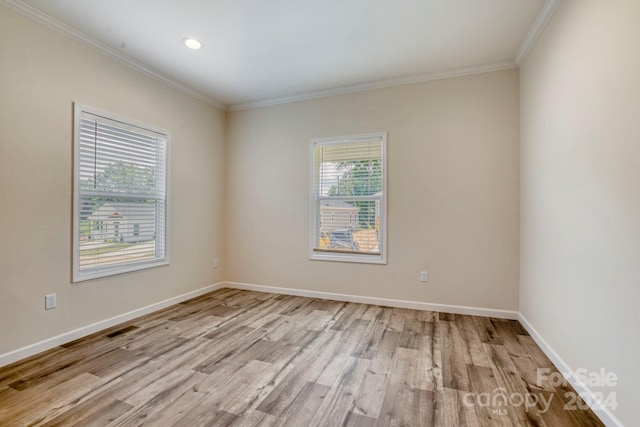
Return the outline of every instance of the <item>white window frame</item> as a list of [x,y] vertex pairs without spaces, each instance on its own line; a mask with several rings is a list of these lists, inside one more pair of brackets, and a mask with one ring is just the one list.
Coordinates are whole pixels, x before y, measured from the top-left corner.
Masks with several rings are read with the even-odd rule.
[[[164,129],[124,117],[79,103],[74,102],[74,133],[73,140],[74,144],[73,179],[73,240],[72,244],[73,250],[72,283],[121,274],[170,264],[170,239],[171,233],[170,202],[171,198],[170,187],[170,161],[171,133]],[[98,271],[80,271],[79,257],[80,247],[80,170],[79,166],[80,158],[80,128],[82,113],[86,113],[122,123],[125,127],[129,126],[144,129],[164,136],[166,140],[165,153],[165,215],[164,257],[157,259],[141,261],[133,261],[127,264],[122,264],[109,268],[103,268]]]
[[[371,133],[323,138],[314,138],[310,140],[309,157],[309,168],[310,174],[309,187],[310,191],[309,196],[309,260],[346,262],[373,264],[387,264],[387,194],[387,132],[375,132]],[[317,195],[314,190],[315,175],[314,146],[319,145],[342,144],[353,142],[363,142],[375,139],[380,139],[382,143],[382,172],[383,178],[382,189],[382,197],[380,201],[380,215],[379,246],[380,254],[366,254],[315,252],[316,237],[315,232],[319,229],[320,213],[315,214]]]

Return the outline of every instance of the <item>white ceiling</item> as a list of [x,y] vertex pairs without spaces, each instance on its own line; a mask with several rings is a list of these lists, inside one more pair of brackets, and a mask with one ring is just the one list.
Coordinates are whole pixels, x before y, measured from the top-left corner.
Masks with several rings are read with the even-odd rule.
[[[543,8],[545,0],[152,0],[4,0],[16,8],[28,9],[45,20],[51,17],[94,39],[138,64],[197,92],[208,99],[232,108],[326,93],[336,89],[347,90],[423,78],[446,72],[515,66],[514,59]],[[199,51],[188,50],[180,41],[186,37],[196,37],[205,46]]]

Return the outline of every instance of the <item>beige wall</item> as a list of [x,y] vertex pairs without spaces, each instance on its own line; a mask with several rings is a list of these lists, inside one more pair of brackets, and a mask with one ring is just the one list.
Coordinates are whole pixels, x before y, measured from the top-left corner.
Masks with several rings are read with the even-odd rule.
[[[222,185],[224,162],[225,118],[224,114],[65,36],[0,7],[0,354],[98,321],[215,283],[222,279],[222,271],[213,269],[213,258],[222,254]],[[171,148],[171,224],[172,254],[171,265],[109,278],[70,284],[71,268],[72,101],[78,101],[94,107],[170,130],[173,136]],[[44,312],[44,294],[58,293],[58,309]]]
[[[511,70],[338,96],[247,111],[224,114],[135,71],[75,41],[0,7],[0,354],[222,280],[332,292],[518,311],[518,275],[520,266],[519,310],[571,367],[612,370],[619,375],[617,416],[630,426],[638,423],[639,394],[633,389],[640,381],[634,362],[640,348],[636,325],[640,324],[638,276],[640,272],[640,194],[637,190],[640,161],[640,58],[634,54],[639,34],[640,3],[633,1],[564,0],[521,72]],[[170,266],[75,284],[70,283],[71,255],[72,105],[73,100],[172,131],[172,261]],[[386,266],[308,261],[308,141],[312,138],[363,133],[387,130],[389,137],[389,262]],[[58,294],[58,309],[45,312],[42,302],[46,293]],[[430,270],[429,285],[418,283],[419,270]],[[212,269],[214,257],[221,257],[222,269]]]
[[[519,123],[518,70],[510,70],[357,93],[228,114],[227,174],[226,179],[226,240],[227,280],[239,282],[378,297],[511,310],[517,310],[518,287],[519,169]],[[377,132],[388,131],[388,168],[389,252],[388,265],[371,265],[308,260],[309,172],[309,142],[311,138]],[[431,272],[428,286],[418,282],[421,269]]]
[[640,3],[636,0],[567,0],[562,3],[521,71],[522,174],[521,267],[520,311],[572,369],[585,368],[593,372],[603,368],[618,374],[618,388],[598,390],[603,392],[616,391],[620,407],[614,413],[627,426],[640,425],[640,403],[638,361],[640,350],[640,309],[640,101],[640,57],[637,50],[640,37]]

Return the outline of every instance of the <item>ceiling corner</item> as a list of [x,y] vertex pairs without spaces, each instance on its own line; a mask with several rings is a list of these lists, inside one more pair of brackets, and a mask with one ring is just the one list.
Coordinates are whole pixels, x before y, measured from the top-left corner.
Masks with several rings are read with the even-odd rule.
[[4,6],[34,21],[59,32],[66,34],[74,39],[99,50],[103,53],[136,70],[209,105],[222,111],[227,111],[227,106],[214,99],[203,94],[169,77],[155,71],[140,62],[75,29],[27,4],[19,0],[0,0],[0,5]]
[[522,65],[525,62],[528,55],[535,45],[535,44],[538,39],[557,8],[561,0],[546,0],[531,28],[528,33],[515,56],[515,61],[518,65]]

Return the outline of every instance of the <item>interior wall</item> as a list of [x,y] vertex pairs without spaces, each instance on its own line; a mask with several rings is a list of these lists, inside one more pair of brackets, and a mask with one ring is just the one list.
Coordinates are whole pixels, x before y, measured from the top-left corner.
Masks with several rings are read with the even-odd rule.
[[[222,254],[222,184],[224,169],[225,114],[132,69],[109,57],[62,34],[34,22],[4,7],[0,7],[0,354],[34,343],[47,338],[221,281],[223,269],[213,270],[213,259]],[[71,283],[72,205],[72,105],[75,101],[168,130],[172,133],[171,150],[171,265],[75,284]],[[44,295],[57,293],[58,308],[44,311]]]
[[[226,239],[227,281],[376,297],[517,311],[519,258],[519,117],[518,73],[516,69],[369,91],[231,113],[227,114]],[[388,265],[374,265],[309,260],[309,139],[388,131]],[[419,283],[420,270],[429,270],[429,284]]]
[[520,310],[525,317],[572,369],[584,368],[593,373],[603,368],[618,375],[617,387],[593,388],[606,394],[616,393],[619,408],[613,412],[626,425],[640,425],[637,356],[640,351],[640,311],[637,306],[640,299],[640,192],[638,188],[640,172],[640,57],[636,52],[640,33],[640,2],[633,0],[566,0],[561,2],[551,21],[521,70],[521,163],[522,173],[521,202],[521,271]]

